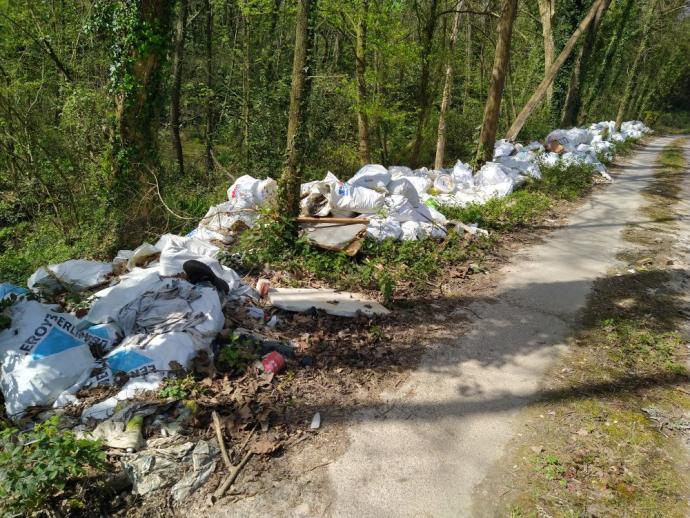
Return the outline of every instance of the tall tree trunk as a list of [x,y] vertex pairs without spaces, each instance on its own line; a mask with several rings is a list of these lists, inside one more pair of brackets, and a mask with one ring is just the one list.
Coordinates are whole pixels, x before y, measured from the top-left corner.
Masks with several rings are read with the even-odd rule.
[[464,0],[458,0],[456,7],[456,12],[454,15],[449,45],[448,58],[445,74],[445,81],[440,109],[438,127],[438,132],[435,161],[434,166],[435,169],[441,169],[443,165],[446,141],[446,124],[445,117],[450,103],[453,78],[453,65],[454,53],[459,30],[461,10],[464,8]]
[[215,116],[214,111],[215,97],[213,87],[213,17],[212,4],[210,0],[204,0],[204,7],[206,12],[205,21],[205,64],[206,86],[207,90],[205,104],[206,117],[205,140],[205,167],[206,175],[209,176],[213,168],[212,152],[213,146],[213,138],[215,122],[214,118]]
[[417,95],[417,121],[415,135],[410,147],[410,163],[415,166],[418,165],[419,155],[424,138],[424,131],[429,115],[431,107],[430,81],[431,69],[431,58],[433,47],[433,39],[437,23],[437,14],[438,0],[430,0],[430,5],[429,10],[422,34],[421,69]]
[[598,96],[604,86],[604,82],[610,71],[612,60],[617,50],[631,13],[635,0],[626,0],[623,10],[618,20],[618,24],[614,32],[614,35],[607,47],[604,57],[595,76],[596,78],[589,94],[583,106],[583,111],[586,112],[591,109],[594,101]]
[[281,212],[289,217],[296,217],[299,213],[300,189],[302,176],[301,172],[305,143],[305,121],[312,80],[313,51],[314,29],[316,14],[317,0],[297,0],[297,11],[289,115],[288,121],[286,151],[286,163],[282,174],[279,180],[278,201]]
[[561,127],[568,127],[576,125],[577,119],[581,104],[581,84],[586,75],[589,62],[593,52],[599,27],[604,15],[609,7],[611,0],[604,0],[601,5],[588,29],[574,65],[564,105],[563,114],[561,121]]
[[642,24],[643,32],[632,66],[628,71],[626,86],[623,95],[619,104],[618,112],[616,117],[615,130],[619,132],[633,94],[634,86],[639,79],[638,73],[643,56],[647,50],[651,29],[652,20],[658,0],[650,0]]
[[[555,46],[552,25],[553,18],[555,13],[555,4],[556,0],[538,0],[538,5],[542,26],[544,53],[544,73],[546,74],[553,63],[555,52]],[[550,106],[553,96],[553,84],[551,84],[547,90],[547,101]]]
[[141,189],[145,182],[150,180],[149,171],[155,169],[158,157],[157,134],[160,113],[161,71],[166,58],[167,48],[164,42],[169,41],[169,25],[174,3],[164,0],[141,0],[136,7],[137,23],[146,28],[139,40],[128,44],[123,50],[126,57],[126,72],[133,87],[121,86],[115,98],[115,123],[117,129],[112,147],[114,167],[113,183],[111,196],[115,210],[112,215],[116,220],[116,230],[120,244],[132,244],[138,241],[148,218],[150,203],[141,203]]
[[366,71],[366,50],[367,28],[368,8],[369,0],[361,0],[360,12],[356,30],[356,44],[355,48],[356,58],[357,94],[358,135],[359,139],[359,157],[362,165],[370,163],[370,156],[368,135],[369,131],[369,123],[366,108],[367,96],[366,79],[365,75]]
[[182,69],[185,37],[188,9],[188,0],[180,0],[179,5],[179,10],[175,28],[174,48],[172,58],[172,81],[170,111],[170,118],[172,142],[173,150],[175,154],[178,166],[178,173],[180,177],[184,176],[184,162],[183,151],[180,134],[180,104]]
[[510,58],[510,49],[513,26],[517,11],[518,0],[504,0],[501,15],[498,26],[498,34],[492,74],[486,103],[476,156],[476,165],[492,160],[502,98],[506,75]]
[[515,140],[527,120],[539,104],[544,98],[549,85],[552,84],[560,68],[570,55],[579,38],[593,20],[601,4],[605,0],[595,0],[590,9],[586,15],[565,45],[555,62],[554,62],[542,81],[509,129],[506,139]]

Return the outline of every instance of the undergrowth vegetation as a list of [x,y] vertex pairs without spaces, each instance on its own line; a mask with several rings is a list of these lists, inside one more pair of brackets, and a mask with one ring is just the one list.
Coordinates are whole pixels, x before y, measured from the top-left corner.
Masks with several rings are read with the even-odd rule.
[[[52,506],[49,500],[62,494],[68,486],[85,477],[97,475],[105,468],[106,462],[105,454],[101,449],[101,442],[76,438],[73,432],[58,430],[58,417],[53,417],[35,426],[32,431],[21,432],[15,428],[6,428],[0,432],[0,511],[2,517],[28,516]],[[84,508],[85,503],[74,495],[61,503],[68,510]]]
[[490,237],[478,235],[471,236],[451,228],[445,240],[399,241],[388,239],[381,242],[366,239],[358,255],[354,259],[342,253],[319,250],[302,238],[290,245],[290,222],[270,211],[264,212],[256,225],[243,234],[233,250],[241,254],[243,265],[257,272],[266,266],[288,272],[291,280],[295,285],[316,279],[327,283],[339,289],[378,290],[387,302],[392,301],[398,288],[425,289],[449,266],[466,267],[469,273],[482,271],[482,262],[499,234],[526,228],[538,224],[549,212],[557,200],[574,200],[588,192],[593,182],[594,168],[584,165],[559,165],[553,167],[541,166],[542,178],[529,180],[523,187],[503,198],[493,198],[484,204],[470,204],[462,208],[443,206],[438,208],[448,219],[478,226],[491,231]]

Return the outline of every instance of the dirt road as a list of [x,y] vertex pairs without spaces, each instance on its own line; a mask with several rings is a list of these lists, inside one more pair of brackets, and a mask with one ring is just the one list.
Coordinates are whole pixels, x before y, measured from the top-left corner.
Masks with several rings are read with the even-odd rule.
[[[273,488],[251,496],[239,496],[233,503],[190,511],[189,516],[370,517],[472,517],[492,495],[476,489],[496,464],[516,432],[521,410],[538,397],[540,384],[545,372],[565,349],[594,281],[622,263],[616,260],[617,252],[629,246],[620,235],[626,226],[645,223],[638,209],[645,203],[641,191],[653,181],[658,154],[673,138],[656,138],[614,170],[615,182],[597,191],[574,211],[563,226],[547,235],[543,241],[519,252],[495,277],[497,286],[489,296],[482,293],[466,307],[463,299],[437,300],[437,304],[457,306],[457,314],[445,315],[444,341],[433,347],[434,337],[420,336],[430,350],[416,370],[392,392],[381,395],[385,405],[372,405],[336,426],[329,426],[328,416],[316,442],[289,459],[286,473],[273,475],[270,469],[263,475],[274,479],[263,484]],[[681,234],[690,235],[690,218],[679,218]]]
[[591,196],[570,218],[567,225],[550,235],[544,243],[526,249],[503,269],[498,294],[491,299],[475,301],[469,308],[474,320],[468,333],[459,337],[454,345],[440,348],[426,357],[421,366],[393,393],[384,395],[392,409],[384,414],[372,411],[356,416],[350,432],[350,445],[345,454],[328,467],[332,494],[328,514],[339,517],[447,517],[470,516],[475,488],[490,467],[501,455],[514,430],[514,420],[522,407],[535,398],[543,372],[563,349],[594,280],[603,275],[616,263],[616,252],[624,246],[620,232],[634,220],[643,201],[641,191],[652,179],[657,155],[673,138],[656,138],[620,168],[615,183]]

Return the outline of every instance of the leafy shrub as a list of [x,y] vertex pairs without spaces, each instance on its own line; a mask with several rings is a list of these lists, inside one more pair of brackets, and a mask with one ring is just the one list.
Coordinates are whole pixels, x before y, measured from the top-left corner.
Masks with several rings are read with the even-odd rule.
[[69,483],[79,480],[88,474],[95,474],[105,468],[105,455],[101,450],[101,442],[84,439],[77,439],[72,432],[58,430],[58,417],[52,417],[28,432],[20,432],[15,428],[7,428],[0,432],[0,441],[2,448],[0,455],[0,498],[2,502],[2,516],[7,517],[22,515],[27,516],[46,507],[50,499],[66,489]]

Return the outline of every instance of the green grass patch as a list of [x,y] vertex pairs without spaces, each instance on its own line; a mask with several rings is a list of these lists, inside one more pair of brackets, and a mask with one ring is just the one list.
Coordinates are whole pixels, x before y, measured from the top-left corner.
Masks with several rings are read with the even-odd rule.
[[681,169],[686,167],[686,163],[682,145],[681,142],[685,139],[678,139],[665,148],[660,154],[659,161],[664,167],[675,169]]
[[503,198],[492,198],[484,204],[473,203],[461,208],[444,206],[439,209],[448,219],[461,221],[465,223],[477,223],[480,228],[505,231],[527,227],[538,222],[552,205],[550,198],[542,192],[534,192],[526,190],[519,190]]
[[579,164],[567,165],[560,162],[556,166],[540,165],[541,176],[541,180],[532,180],[527,184],[526,189],[532,192],[539,192],[550,196],[554,198],[568,200],[572,201],[585,195],[591,188],[593,184],[593,177],[598,174],[594,168],[589,165]]

